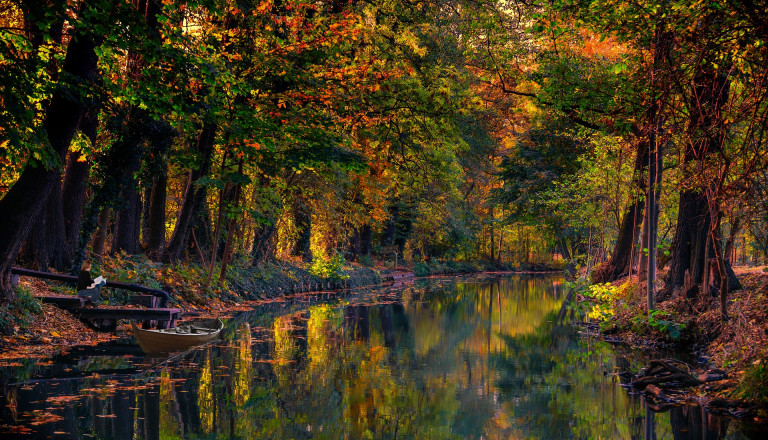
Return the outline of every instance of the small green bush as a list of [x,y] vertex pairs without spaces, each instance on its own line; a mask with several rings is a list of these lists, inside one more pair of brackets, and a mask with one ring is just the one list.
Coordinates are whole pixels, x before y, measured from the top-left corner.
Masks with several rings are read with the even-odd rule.
[[413,272],[415,276],[420,277],[425,277],[430,275],[431,274],[430,270],[430,266],[428,263],[424,262],[418,262],[414,264],[413,268]]
[[347,280],[350,276],[343,270],[346,263],[344,258],[341,254],[337,253],[329,258],[323,257],[314,258],[311,266],[308,271],[313,275],[323,279],[338,280]]
[[752,401],[762,405],[768,405],[768,368],[762,360],[757,360],[747,368],[741,380],[736,389],[735,394],[740,398],[748,401]]
[[685,336],[686,324],[673,321],[670,313],[662,310],[653,310],[648,314],[641,314],[632,318],[632,328],[636,333],[643,334],[648,333],[648,331],[655,331],[664,335],[666,339],[673,341],[677,341],[681,339]]

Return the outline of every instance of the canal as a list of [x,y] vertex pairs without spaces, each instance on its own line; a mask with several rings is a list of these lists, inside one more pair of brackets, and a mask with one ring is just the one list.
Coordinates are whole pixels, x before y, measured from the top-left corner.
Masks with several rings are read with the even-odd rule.
[[626,392],[617,373],[637,368],[647,360],[644,354],[618,350],[603,341],[580,336],[577,328],[558,318],[565,292],[559,277],[510,275],[474,280],[433,279],[406,286],[364,289],[340,295],[305,295],[267,305],[227,321],[221,341],[182,354],[160,357],[144,357],[131,341],[107,347],[81,347],[58,359],[22,360],[0,369],[0,437],[4,439],[214,439],[736,439],[751,438],[737,420],[717,417],[692,406],[675,407],[663,412],[647,411],[641,398]]

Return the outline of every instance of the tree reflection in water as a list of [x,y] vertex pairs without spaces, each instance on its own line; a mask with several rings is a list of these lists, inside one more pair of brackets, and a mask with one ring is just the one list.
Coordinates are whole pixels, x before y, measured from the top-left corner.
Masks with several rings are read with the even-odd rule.
[[385,289],[357,292],[331,302],[277,304],[229,321],[221,341],[141,372],[163,360],[126,356],[83,356],[57,360],[46,368],[28,362],[1,370],[3,387],[0,418],[4,438],[193,439],[197,438],[272,439],[292,438],[343,439],[375,438],[444,439],[514,438],[743,439],[736,422],[713,416],[696,407],[677,407],[661,413],[647,411],[641,399],[626,394],[614,372],[630,368],[637,354],[616,352],[602,342],[580,338],[571,326],[557,322],[562,298],[559,279],[513,276],[480,282],[432,282],[401,289]]

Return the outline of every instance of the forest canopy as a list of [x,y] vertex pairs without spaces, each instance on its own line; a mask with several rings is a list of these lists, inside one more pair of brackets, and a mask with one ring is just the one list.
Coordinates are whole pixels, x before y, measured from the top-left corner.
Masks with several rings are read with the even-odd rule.
[[761,0],[625,2],[621,1],[192,0],[183,2],[151,0],[0,0],[0,291],[6,303],[17,300],[10,273],[13,265],[63,272],[77,271],[82,261],[110,252],[144,256],[155,262],[199,264],[220,280],[231,266],[257,266],[277,258],[292,258],[309,264],[341,258],[362,263],[392,245],[410,262],[437,260],[487,261],[495,265],[564,262],[573,273],[582,268],[600,283],[637,272],[654,284],[656,268],[666,270],[666,292],[697,287],[716,272],[725,316],[731,264],[762,263],[768,256],[766,149],[768,4]]

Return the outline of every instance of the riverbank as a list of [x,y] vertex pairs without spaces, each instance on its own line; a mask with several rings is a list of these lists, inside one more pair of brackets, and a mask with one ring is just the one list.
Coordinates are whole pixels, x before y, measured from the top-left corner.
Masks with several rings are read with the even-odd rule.
[[[188,264],[165,265],[152,262],[142,257],[128,257],[124,253],[104,258],[100,266],[92,271],[112,280],[165,290],[171,297],[169,307],[181,308],[186,318],[225,317],[274,301],[279,301],[288,295],[347,289],[376,285],[406,278],[411,274],[409,268],[401,267],[395,271],[378,262],[370,266],[346,263],[334,265],[332,261],[320,267],[296,261],[277,260],[258,267],[244,265],[231,267],[226,280],[219,280],[215,276],[208,282],[208,268]],[[123,323],[115,332],[94,331],[70,314],[50,304],[42,304],[33,297],[55,295],[75,295],[74,286],[22,276],[19,285],[19,305],[0,318],[12,321],[12,334],[0,337],[0,365],[21,358],[44,358],[63,353],[76,345],[93,345],[129,336],[129,327]],[[427,263],[417,263],[413,269],[417,276],[481,274],[489,270],[509,272],[533,272],[557,269],[549,266],[539,265],[502,266],[472,263],[431,261]],[[104,305],[115,306],[127,304],[128,292],[110,289],[104,289]]]
[[765,318],[768,314],[768,273],[764,273],[761,268],[749,269],[736,270],[744,288],[729,293],[729,320],[723,321],[720,315],[718,298],[709,296],[693,298],[675,295],[657,305],[657,309],[649,317],[645,293],[633,280],[621,280],[608,285],[599,285],[578,289],[577,300],[591,321],[598,324],[603,337],[610,342],[640,347],[652,353],[675,351],[683,353],[693,361],[678,369],[651,365],[644,371],[623,372],[651,399],[662,405],[684,401],[697,403],[713,411],[764,423],[768,421],[768,331]]

